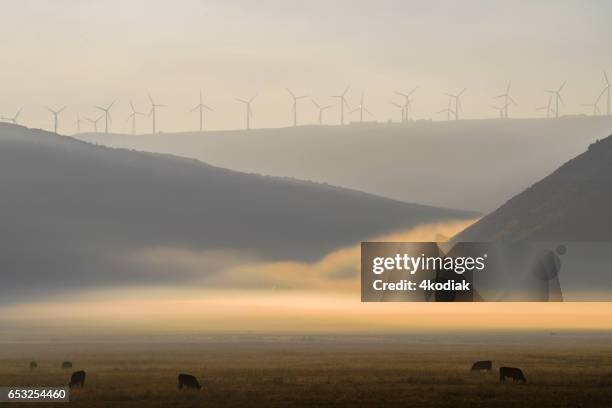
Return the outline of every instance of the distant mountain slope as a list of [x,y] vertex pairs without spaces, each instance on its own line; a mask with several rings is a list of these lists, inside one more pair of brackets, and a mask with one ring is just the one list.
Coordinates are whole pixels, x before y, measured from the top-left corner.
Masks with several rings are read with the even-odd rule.
[[[172,275],[172,270],[134,270],[129,264],[130,256],[145,250],[159,248],[182,248],[194,251],[220,251],[229,250],[264,259],[312,260],[343,245],[352,244],[377,234],[435,221],[471,217],[470,213],[399,202],[355,191],[307,182],[245,174],[215,167],[190,159],[97,146],[67,137],[8,124],[0,124],[0,270],[2,274],[0,297],[6,299],[34,289],[116,283],[118,277],[125,281],[182,279]],[[212,264],[202,265],[202,270],[215,269]]]
[[505,204],[456,236],[454,240],[463,241],[521,240],[546,241],[612,241],[612,135],[602,140],[590,145],[587,151],[566,163],[553,173],[510,200]]
[[467,120],[446,122],[382,123],[353,124],[345,126],[300,126],[295,128],[218,131],[199,133],[166,133],[154,135],[83,134],[76,137],[114,147],[123,147],[195,158],[219,166],[235,170],[324,182],[409,202],[416,202],[438,206],[490,212],[582,151],[586,145],[607,134],[612,127],[612,117],[573,116],[556,119],[513,119]]

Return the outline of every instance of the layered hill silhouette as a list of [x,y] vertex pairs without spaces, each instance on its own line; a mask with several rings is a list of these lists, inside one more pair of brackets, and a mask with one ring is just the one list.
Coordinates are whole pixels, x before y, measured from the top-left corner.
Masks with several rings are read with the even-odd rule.
[[466,120],[446,122],[380,123],[353,124],[345,126],[301,126],[292,128],[197,132],[130,135],[93,133],[76,135],[85,140],[107,145],[196,158],[211,164],[235,170],[324,182],[409,202],[489,212],[542,178],[579,153],[588,145],[612,129],[612,117],[569,116],[558,119],[510,119]]
[[[379,234],[430,222],[473,217],[473,213],[400,202],[360,192],[310,182],[240,173],[216,167],[191,159],[98,146],[68,137],[9,124],[0,124],[0,228],[0,269],[2,273],[0,296],[3,300],[20,298],[37,291],[130,282],[176,282],[187,278],[175,275],[171,269],[139,269],[130,264],[131,257],[144,251],[160,248],[176,248],[198,253],[204,251],[230,251],[259,259],[274,260],[314,260],[335,249]],[[215,264],[202,262],[202,272],[215,273]]]
[[610,241],[612,237],[612,135],[590,145],[586,151],[563,165],[551,174],[511,199],[499,208],[469,227],[454,238],[457,241],[515,241],[520,240],[543,241]]

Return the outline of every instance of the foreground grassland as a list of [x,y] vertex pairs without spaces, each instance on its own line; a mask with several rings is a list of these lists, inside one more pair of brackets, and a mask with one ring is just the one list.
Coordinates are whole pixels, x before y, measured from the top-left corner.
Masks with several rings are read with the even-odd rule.
[[[72,392],[71,404],[57,404],[63,407],[168,407],[263,406],[268,407],[319,406],[491,407],[612,407],[612,334],[548,333],[471,335],[450,334],[377,337],[349,336],[220,336],[149,341],[54,343],[0,343],[0,386],[61,386],[67,383],[71,371],[60,369],[61,360],[73,360],[75,369],[87,370],[86,388]],[[501,364],[523,368],[528,381],[525,385],[499,384],[497,370]],[[178,391],[175,378],[179,372],[191,373],[199,378],[203,386],[201,391]],[[472,361],[492,358],[495,370],[491,373],[473,374],[468,371]],[[37,360],[39,368],[31,371],[28,366],[30,360]],[[6,404],[1,407],[24,407],[28,404]],[[38,407],[53,404],[29,404]]]

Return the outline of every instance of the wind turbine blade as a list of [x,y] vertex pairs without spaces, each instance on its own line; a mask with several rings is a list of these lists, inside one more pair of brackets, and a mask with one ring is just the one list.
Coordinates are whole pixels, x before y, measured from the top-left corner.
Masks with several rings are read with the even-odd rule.
[[190,112],[192,112],[196,110],[201,106],[203,105],[197,105],[191,109]]
[[397,91],[395,91],[395,93],[401,96],[405,97],[409,97],[410,95]]
[[511,86],[511,81],[509,81],[506,89],[506,94],[508,94],[510,90]]
[[162,104],[159,104],[155,106],[159,107],[168,107],[168,105]]
[[396,103],[391,101],[390,103],[395,106],[399,108],[402,108],[403,110],[403,106],[400,105]]
[[320,109],[321,107],[315,100],[311,99],[311,101],[315,106],[316,107]]
[[512,104],[517,105],[518,105],[515,101],[510,95],[509,98],[509,99]]
[[57,113],[59,114],[60,113],[66,109],[67,107],[68,106],[63,106]]
[[610,83],[608,79],[607,73],[605,71],[603,72],[605,80],[608,86],[610,86]]
[[17,112],[14,117],[14,119],[17,119],[21,113],[23,108],[20,108]]
[[252,102],[257,98],[258,94],[255,94],[249,101],[250,104]]
[[247,104],[250,102],[247,101],[239,98],[235,98],[237,101]]
[[345,96],[349,90],[350,88],[350,86],[347,86],[342,94],[342,96]]
[[133,113],[135,111],[134,106],[132,102],[133,101],[130,101],[130,105]]
[[407,97],[411,96],[418,88],[418,87],[419,86],[415,87],[408,93]]
[[294,93],[288,88],[285,88],[287,91],[291,96],[292,97],[295,99],[296,97]]
[[464,88],[457,96],[458,97],[460,97],[467,89],[468,88]]
[[111,104],[108,106],[107,110],[110,110],[116,101],[117,100],[113,100]]
[[204,108],[210,111],[213,111],[214,113],[214,109],[213,109],[206,105],[202,105]]
[[371,116],[374,117],[374,115],[366,108],[363,109]]
[[353,113],[358,111],[361,109],[358,107],[354,109],[349,111],[351,112],[349,113]]
[[561,91],[564,87],[566,85],[567,81],[564,81],[562,85],[561,85],[557,91],[557,92],[561,92]]
[[148,96],[148,97],[151,103],[151,105],[154,105],[155,104],[153,99],[149,93]]
[[106,111],[106,109],[102,107],[99,106],[95,106],[95,108],[100,109],[98,110]]

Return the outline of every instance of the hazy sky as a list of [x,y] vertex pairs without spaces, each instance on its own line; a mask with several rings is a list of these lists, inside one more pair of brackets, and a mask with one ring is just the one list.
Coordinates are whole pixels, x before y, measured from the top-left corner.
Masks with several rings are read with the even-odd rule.
[[[401,101],[392,91],[420,87],[415,95],[414,110],[416,118],[445,118],[434,113],[446,107],[445,91],[455,93],[465,87],[464,118],[495,116],[491,97],[503,91],[509,78],[513,80],[513,95],[519,105],[510,113],[519,116],[543,115],[534,109],[548,101],[542,89],[556,87],[566,80],[564,113],[591,113],[583,104],[592,102],[603,87],[602,69],[612,70],[612,56],[610,52],[612,3],[604,1],[454,1],[418,2],[394,0],[362,1],[215,0],[151,1],[24,0],[4,3],[0,21],[0,34],[2,75],[0,79],[0,115],[11,115],[23,105],[22,122],[29,126],[50,128],[53,122],[43,106],[69,105],[60,127],[60,132],[74,133],[76,114],[93,117],[99,114],[92,106],[117,100],[112,131],[127,131],[128,102],[132,98],[138,110],[148,111],[147,92],[169,107],[159,111],[158,130],[189,130],[197,127],[197,116],[188,110],[197,103],[199,87],[205,89],[205,101],[216,110],[208,117],[211,129],[241,128],[244,124],[244,107],[233,99],[259,95],[253,106],[255,127],[273,127],[289,125],[292,119],[290,99],[284,88],[289,87],[299,94],[309,94],[322,103],[336,103],[327,96],[339,93],[350,84],[349,102],[355,107],[362,91],[366,93],[366,103],[378,120],[398,119],[400,113],[388,101]],[[300,105],[300,123],[313,123],[317,116],[310,100]],[[326,122],[338,122],[338,111],[328,110]],[[150,120],[142,117],[139,131],[150,131]]]

